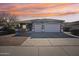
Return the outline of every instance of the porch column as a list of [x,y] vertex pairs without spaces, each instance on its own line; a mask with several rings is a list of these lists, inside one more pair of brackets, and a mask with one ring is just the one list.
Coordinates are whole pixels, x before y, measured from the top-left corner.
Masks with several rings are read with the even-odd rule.
[[63,26],[64,25],[60,24],[60,32],[63,32]]

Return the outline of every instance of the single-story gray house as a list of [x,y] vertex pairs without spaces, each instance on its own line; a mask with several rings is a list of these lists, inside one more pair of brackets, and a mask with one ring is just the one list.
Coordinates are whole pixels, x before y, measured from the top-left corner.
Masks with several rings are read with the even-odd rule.
[[35,20],[30,20],[19,22],[19,25],[21,29],[25,29],[25,31],[39,32],[63,32],[63,23],[64,21],[63,20],[49,19],[33,19]]

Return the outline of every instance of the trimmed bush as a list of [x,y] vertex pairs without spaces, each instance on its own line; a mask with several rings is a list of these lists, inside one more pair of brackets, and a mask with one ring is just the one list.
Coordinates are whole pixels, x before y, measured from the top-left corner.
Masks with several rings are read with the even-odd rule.
[[79,29],[73,29],[69,31],[74,35],[75,35],[79,36]]

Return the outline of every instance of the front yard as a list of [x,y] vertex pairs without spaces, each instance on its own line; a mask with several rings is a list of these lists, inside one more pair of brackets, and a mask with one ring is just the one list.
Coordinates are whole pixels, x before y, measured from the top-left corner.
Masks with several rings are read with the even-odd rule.
[[[43,39],[46,39],[49,44],[48,38],[51,38],[51,40],[54,40],[53,42],[56,40],[56,41],[61,43],[61,42],[63,43],[66,42],[66,43],[68,42],[71,43],[72,42],[72,39],[75,39],[75,37],[63,33],[30,33],[30,35],[28,36],[28,34],[25,34],[25,36],[15,36],[15,34],[10,34],[10,35],[3,35],[3,36],[0,36],[0,46],[21,46],[24,43],[24,45],[28,44],[28,42],[31,42],[31,39],[33,43],[36,45],[41,44],[41,43],[38,42],[42,42],[42,44],[44,44],[44,40]],[[39,38],[41,38],[41,41],[39,41]],[[68,41],[69,39],[71,39],[71,41]],[[30,39],[28,37],[31,37]],[[34,41],[34,39],[37,39]],[[34,42],[37,42],[37,43],[34,43]],[[62,38],[62,40],[60,38]],[[66,38],[68,38],[67,40]],[[76,39],[78,39],[77,37]],[[32,43],[29,43],[32,44]],[[47,46],[47,43],[46,43]],[[75,42],[75,40],[74,41]],[[54,43],[53,44],[54,45]],[[26,35],[27,35],[27,36]],[[30,41],[29,40],[30,40]],[[64,41],[63,40],[64,40]],[[46,41],[45,41],[46,42]],[[62,42],[63,41],[63,42]],[[57,43],[56,43],[57,44]],[[73,44],[73,43],[72,44]],[[63,44],[62,45],[63,45]]]
[[0,36],[0,46],[19,46],[28,38],[26,37],[16,37],[13,35],[7,35],[3,36]]

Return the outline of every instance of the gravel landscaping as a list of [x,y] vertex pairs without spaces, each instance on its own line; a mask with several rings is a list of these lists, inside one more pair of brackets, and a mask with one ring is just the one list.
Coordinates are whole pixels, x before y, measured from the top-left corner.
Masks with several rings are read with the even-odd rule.
[[26,37],[17,37],[9,35],[5,36],[0,36],[0,46],[19,46],[28,38]]

